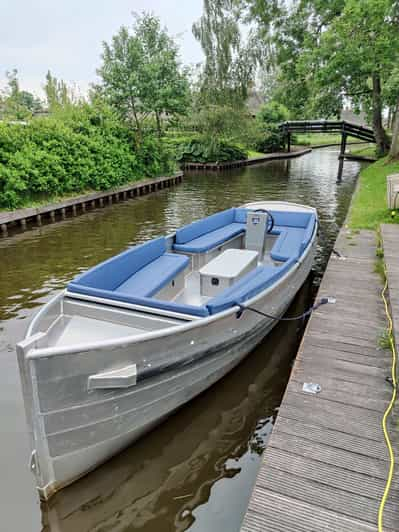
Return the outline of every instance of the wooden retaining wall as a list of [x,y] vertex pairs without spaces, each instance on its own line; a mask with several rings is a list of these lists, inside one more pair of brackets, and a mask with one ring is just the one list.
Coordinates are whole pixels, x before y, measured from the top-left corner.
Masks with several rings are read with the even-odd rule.
[[265,156],[248,158],[249,159],[235,161],[215,163],[185,163],[181,166],[183,170],[204,170],[216,171],[233,169],[262,163],[274,160],[287,159],[297,157],[311,152],[313,148],[307,148],[305,149],[299,149],[290,153],[286,152],[281,152],[266,154]]
[[44,219],[49,219],[53,222],[59,219],[65,219],[68,213],[75,216],[79,213],[84,213],[87,209],[99,207],[119,201],[144,195],[181,183],[183,179],[183,172],[179,172],[170,176],[144,180],[106,191],[95,192],[67,199],[63,201],[43,206],[0,212],[0,219],[1,235],[7,236],[9,228],[13,226],[19,226],[23,229],[28,228],[28,222],[32,222],[37,226],[41,226]]

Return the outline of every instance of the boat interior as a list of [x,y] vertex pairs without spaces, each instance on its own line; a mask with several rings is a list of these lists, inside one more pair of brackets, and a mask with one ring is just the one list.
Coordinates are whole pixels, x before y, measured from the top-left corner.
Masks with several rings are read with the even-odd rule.
[[[56,319],[49,319],[46,345],[50,346],[71,344],[109,339],[148,332],[216,314],[244,302],[277,282],[299,259],[310,243],[316,227],[316,216],[314,210],[269,210],[240,207],[226,210],[192,223],[179,229],[171,236],[157,238],[143,244],[135,246],[85,272],[69,283],[60,310],[51,313]],[[99,328],[99,320],[104,323]]]

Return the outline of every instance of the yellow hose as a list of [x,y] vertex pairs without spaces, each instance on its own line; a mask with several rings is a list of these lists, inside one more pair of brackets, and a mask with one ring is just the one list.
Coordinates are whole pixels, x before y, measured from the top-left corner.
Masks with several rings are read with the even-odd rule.
[[395,344],[393,336],[393,323],[389,308],[388,302],[386,296],[388,285],[386,270],[385,265],[384,267],[386,281],[382,293],[382,297],[384,302],[386,315],[389,323],[388,330],[389,339],[392,352],[392,362],[391,373],[393,389],[391,400],[384,414],[382,421],[382,427],[386,444],[388,449],[390,460],[390,465],[389,472],[383,495],[378,512],[378,532],[383,532],[383,515],[384,509],[390,490],[394,472],[395,460],[394,454],[387,428],[387,419],[392,410],[396,399],[397,391],[396,370],[397,360],[397,356]]

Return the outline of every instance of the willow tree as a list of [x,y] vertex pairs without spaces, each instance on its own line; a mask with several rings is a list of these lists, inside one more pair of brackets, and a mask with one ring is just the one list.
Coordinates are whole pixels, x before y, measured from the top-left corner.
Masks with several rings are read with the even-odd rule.
[[243,41],[240,29],[240,0],[204,0],[204,7],[203,14],[198,22],[193,25],[193,34],[201,45],[205,56],[205,62],[200,82],[201,91],[208,103],[219,104],[229,104],[238,105],[244,103],[248,96],[248,91],[253,82],[256,68],[256,51],[252,45],[252,37],[250,33],[247,43]]

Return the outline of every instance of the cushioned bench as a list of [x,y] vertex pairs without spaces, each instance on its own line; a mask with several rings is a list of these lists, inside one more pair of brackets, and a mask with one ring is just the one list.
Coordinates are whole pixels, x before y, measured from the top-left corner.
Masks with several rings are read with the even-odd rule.
[[[299,214],[296,220],[292,217],[282,217],[278,215],[281,213],[277,213],[273,216],[281,223],[282,222],[286,225],[275,225],[271,234],[279,235],[270,253],[273,260],[280,261],[286,261],[292,258],[298,259],[311,240],[314,231],[316,219],[314,214],[294,213],[284,213],[284,215],[293,214]],[[297,223],[297,225],[287,225]]]
[[208,251],[245,232],[247,210],[242,208],[233,208],[216,214],[192,223],[176,231],[174,250],[187,253],[203,253]]
[[77,277],[73,282],[68,285],[68,290],[77,292],[81,292],[82,288],[90,290],[91,294],[95,295],[95,291],[106,291],[112,294],[123,294],[127,296],[150,297],[159,291],[189,265],[189,258],[185,256],[166,252],[166,239],[162,237],[128,250],[106,261]]

